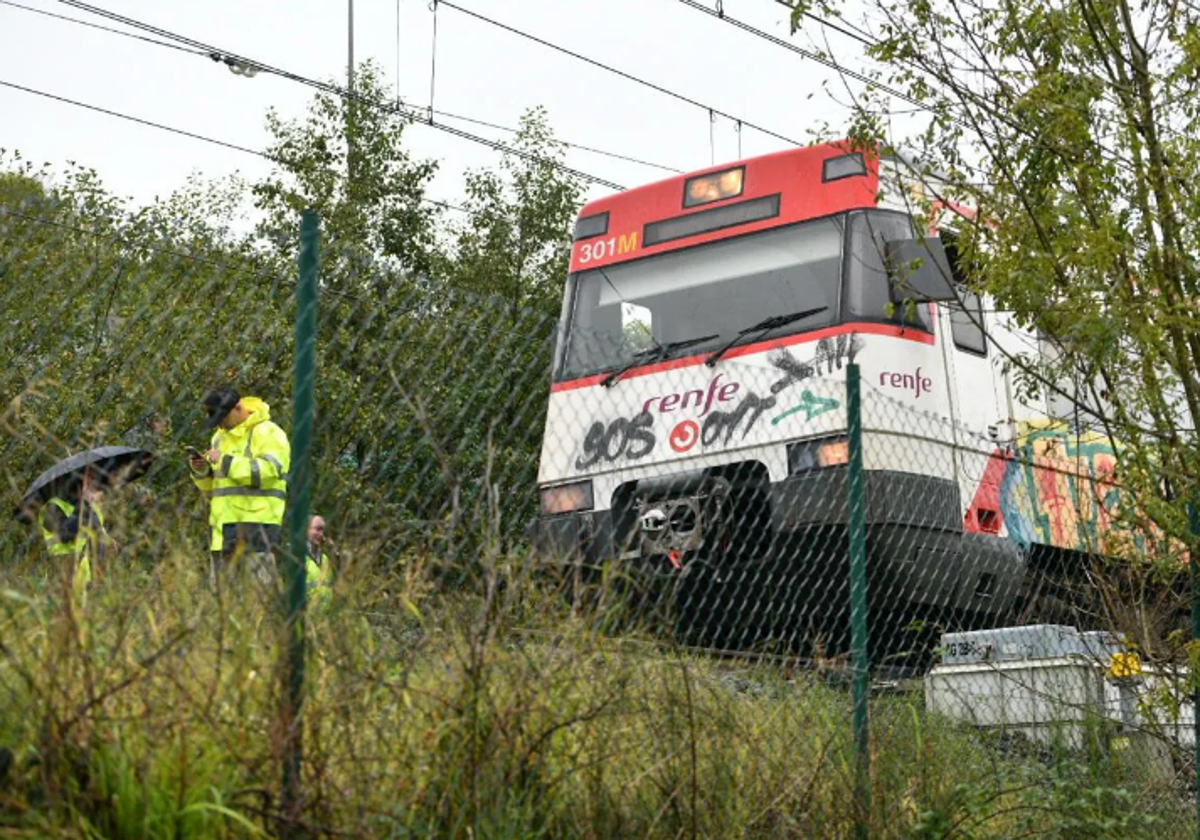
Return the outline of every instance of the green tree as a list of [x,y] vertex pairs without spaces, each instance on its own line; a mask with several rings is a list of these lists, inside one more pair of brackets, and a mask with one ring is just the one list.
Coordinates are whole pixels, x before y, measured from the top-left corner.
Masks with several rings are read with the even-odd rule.
[[439,366],[445,378],[471,384],[448,395],[439,408],[447,422],[454,416],[462,426],[457,440],[464,457],[459,468],[469,475],[487,474],[503,496],[509,525],[519,526],[534,513],[534,483],[548,396],[549,366],[570,256],[571,230],[586,188],[579,179],[555,167],[565,159],[565,148],[555,140],[545,109],[535,108],[522,116],[512,147],[522,154],[505,153],[498,168],[467,173],[465,207],[471,214],[452,228],[452,245],[439,278],[455,295],[461,347],[452,347]]
[[277,162],[271,174],[251,188],[256,206],[265,216],[258,229],[266,243],[287,257],[294,253],[299,214],[310,209],[320,213],[325,251],[322,278],[329,287],[345,291],[364,287],[374,276],[367,266],[410,275],[428,275],[436,246],[437,207],[424,201],[426,187],[436,170],[435,162],[413,160],[402,144],[407,121],[395,113],[377,67],[368,61],[357,69],[355,99],[322,92],[314,97],[303,120],[285,120],[274,109],[267,113],[267,128],[273,139],[267,153]]
[[[344,303],[374,327],[370,333],[356,329],[350,351],[359,358],[362,372],[346,390],[345,409],[354,416],[334,445],[344,454],[343,463],[355,471],[353,493],[377,499],[385,487],[390,519],[454,536],[465,523],[477,534],[475,514],[492,516],[488,501],[503,497],[506,534],[517,533],[532,511],[534,480],[548,390],[548,367],[569,254],[570,228],[583,190],[576,180],[562,177],[552,163],[563,157],[542,111],[534,111],[523,118],[514,146],[528,155],[506,155],[498,168],[468,174],[466,217],[448,228],[431,275],[388,287],[387,293]],[[335,362],[346,370],[345,358]]]
[[[974,222],[962,221],[958,245],[969,285],[988,293],[1023,326],[1041,336],[1048,352],[1016,352],[1010,361],[1021,371],[1028,390],[1074,403],[1073,419],[1104,429],[1120,446],[1121,515],[1135,528],[1194,545],[1186,517],[1200,463],[1194,430],[1200,420],[1200,274],[1196,263],[1200,234],[1200,110],[1196,106],[1200,74],[1200,13],[1193,4],[1135,4],[1122,0],[1005,0],[997,5],[965,0],[923,0],[914,4],[872,0],[863,14],[873,22],[867,52],[887,69],[876,75],[925,106],[921,128],[898,138],[884,130],[895,116],[883,92],[860,99],[852,125],[859,141],[915,148],[932,195],[973,202],[981,211]],[[811,26],[817,17],[851,13],[848,5],[824,0],[795,8],[793,27]],[[1178,555],[1168,550],[1163,556],[1178,569]]]
[[[393,111],[378,69],[369,61],[357,69],[356,99],[323,92],[313,98],[304,119],[286,120],[273,110],[267,114],[267,128],[274,139],[268,151],[275,162],[272,173],[252,187],[255,206],[264,215],[257,229],[265,247],[294,264],[299,215],[314,209],[321,217],[321,314],[318,355],[322,379],[317,446],[341,456],[339,463],[349,468],[345,480],[369,480],[368,468],[395,418],[386,402],[365,398],[385,388],[379,361],[395,351],[421,314],[412,312],[407,302],[419,279],[427,276],[436,257],[438,213],[435,206],[424,201],[424,189],[437,168],[431,161],[413,161],[402,143],[407,122]],[[333,494],[361,498],[363,490],[337,484],[337,474],[328,474]]]
[[456,288],[499,297],[509,302],[512,313],[530,305],[557,316],[570,256],[570,231],[586,187],[577,177],[563,173],[554,166],[565,158],[565,148],[554,140],[546,112],[539,107],[522,116],[513,147],[526,155],[505,154],[499,169],[478,171],[467,174],[465,207],[471,214],[469,219],[455,226],[453,254],[444,270],[448,284]]
[[[319,498],[353,500],[355,522],[371,522],[382,543],[393,545],[401,533],[454,531],[498,484],[510,491],[505,500],[531,498],[545,399],[550,345],[569,253],[569,229],[583,189],[551,165],[563,155],[541,111],[526,115],[514,145],[531,157],[505,156],[498,171],[485,170],[467,175],[467,219],[447,229],[423,195],[434,165],[413,162],[402,147],[404,123],[391,112],[377,74],[368,65],[360,75],[357,103],[319,93],[303,123],[269,117],[276,171],[254,187],[256,205],[267,215],[259,230],[269,248],[278,241],[281,260],[294,250],[295,218],[300,209],[315,208],[322,216],[322,312],[318,356],[322,378],[317,446],[333,456],[320,478]],[[354,153],[346,159],[347,133]]]

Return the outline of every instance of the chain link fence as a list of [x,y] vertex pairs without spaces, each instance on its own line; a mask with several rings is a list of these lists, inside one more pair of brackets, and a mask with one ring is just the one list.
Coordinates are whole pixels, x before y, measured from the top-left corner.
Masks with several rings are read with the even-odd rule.
[[[53,205],[25,204],[0,210],[0,309],[4,314],[0,461],[13,518],[0,538],[0,826],[15,836],[209,837],[304,836],[1196,837],[1197,830],[1185,551],[1126,525],[1103,443],[1050,424],[968,430],[875,388],[853,363],[853,336],[777,349],[766,364],[745,356],[720,361],[712,393],[664,393],[674,380],[632,374],[589,389],[571,413],[550,397],[558,311],[535,301],[456,292],[354,254],[323,249],[316,330],[310,512],[325,521],[302,565],[282,536],[269,553],[250,543],[214,566],[210,487],[196,486],[184,447],[211,448],[202,397],[218,385],[258,399],[286,434],[295,434],[295,339],[297,264],[248,250],[207,257],[160,230],[98,222]],[[591,481],[592,499],[573,513],[539,510],[538,472],[557,459]],[[103,445],[141,452],[70,473],[25,505],[32,482],[57,463]],[[283,580],[289,568],[307,568],[307,616],[290,625]],[[301,706],[290,705],[296,633],[306,639]],[[48,504],[78,522],[89,548],[48,519]],[[90,558],[90,585],[76,588],[80,551]],[[665,415],[713,397],[702,413]],[[255,555],[270,559],[263,575],[248,574]],[[621,418],[614,397],[640,409]]]

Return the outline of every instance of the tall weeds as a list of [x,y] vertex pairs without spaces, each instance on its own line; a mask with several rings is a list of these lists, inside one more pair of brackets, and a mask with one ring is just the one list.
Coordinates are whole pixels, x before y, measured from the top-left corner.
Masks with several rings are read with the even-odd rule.
[[[851,833],[853,765],[849,699],[843,689],[818,677],[698,657],[631,629],[622,640],[601,635],[597,616],[573,604],[523,557],[491,552],[485,539],[465,584],[447,590],[429,557],[417,552],[387,576],[349,549],[329,610],[310,617],[311,653],[304,718],[303,823],[313,837],[843,837]],[[130,559],[111,564],[80,615],[68,608],[48,570],[37,564],[5,565],[0,590],[0,760],[0,827],[6,835],[138,838],[250,837],[274,834],[279,826],[281,616],[273,595],[248,584],[212,593],[198,561],[182,551],[167,551],[154,566]],[[1146,796],[1116,764],[1071,774],[1064,764],[1002,752],[979,735],[925,715],[919,695],[875,701],[872,837],[1145,836],[1184,836],[1188,808],[1181,797]]]

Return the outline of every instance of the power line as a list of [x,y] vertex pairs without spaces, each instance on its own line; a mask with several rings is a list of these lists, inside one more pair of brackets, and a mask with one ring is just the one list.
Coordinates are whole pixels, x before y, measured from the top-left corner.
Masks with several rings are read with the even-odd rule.
[[438,3],[434,0],[432,7],[433,18],[432,23],[432,34],[430,58],[429,104],[430,121],[432,119],[435,100],[436,84],[437,54],[438,26]]
[[[735,121],[739,127],[746,126],[794,145],[803,145],[801,142],[693,99],[657,84],[588,57],[468,9],[459,6],[449,0],[438,0],[438,5],[444,5],[463,14],[541,45],[706,111],[710,117],[710,130],[713,114]],[[851,78],[924,111],[935,111],[933,106],[869,76],[844,66],[833,60],[795,45],[720,10],[711,9],[697,0],[678,0],[684,4],[782,48],[827,67],[846,77]]]
[[[684,170],[662,164],[631,156],[576,143],[570,143],[563,141],[555,141],[572,148],[648,167],[667,171],[678,174],[684,174]],[[436,109],[433,113],[444,118],[478,125],[513,134],[519,133],[519,129],[476,118]]]
[[[196,55],[211,57],[210,53],[202,49],[186,47],[179,44],[147,37],[73,17],[45,11],[8,0],[0,0],[0,4],[74,24]],[[643,166],[683,175],[684,170],[629,155],[566,140],[555,140],[562,146]],[[519,133],[519,129],[470,116],[437,109],[426,108],[417,110],[432,111],[436,116],[491,128],[513,134]],[[397,101],[401,107],[407,107],[400,94],[399,79],[400,20],[397,9],[396,37],[397,89]]]
[[28,6],[9,0],[0,0],[0,4],[32,13],[59,20],[138,40],[159,46],[173,49],[183,52],[200,55],[205,55],[202,51],[166,41],[155,39],[140,35],[67,16]]
[[549,166],[559,171],[587,182],[617,191],[624,191],[624,186],[604,178],[566,165],[558,161],[441,123],[400,104],[372,99],[334,84],[318,80],[220,49],[214,46],[168,30],[76,0],[57,0],[65,5],[183,44],[203,53],[213,60],[247,68],[252,72],[266,72],[363,105],[400,116],[410,121],[493,149],[497,151]]
[[[196,55],[213,57],[210,51],[196,47],[192,47],[144,36],[73,17],[45,11],[8,0],[0,0],[0,4],[74,24]],[[561,146],[667,172],[683,174],[685,170],[622,153],[616,152],[585,144],[564,140],[555,140]],[[423,111],[448,119],[478,125],[513,134],[519,133],[519,129],[475,117],[432,108],[417,108],[406,105],[399,91],[399,77],[397,74],[397,102],[400,107],[407,109],[409,113]],[[397,9],[396,27],[397,71],[399,75],[400,24],[399,9]],[[427,122],[426,118],[420,117],[420,121]]]
[[[99,106],[10,82],[0,79],[0,86],[5,87],[95,112],[144,126],[259,157],[280,165],[286,165],[286,161],[268,152],[233,143]],[[473,217],[479,215],[470,210],[445,201],[421,197],[420,202],[446,208]]]
[[907,95],[902,92],[864,74],[850,69],[833,60],[795,45],[750,24],[713,9],[696,0],[678,0],[685,5],[702,12],[799,55],[808,60],[813,61],[829,68],[840,74],[854,79],[894,97],[924,110],[932,110],[931,106]]
[[[877,45],[868,32],[848,22],[841,24],[835,24],[805,9],[802,14],[806,17],[819,23],[828,28],[867,46]],[[791,11],[796,12],[795,0],[774,0],[777,4],[783,6]]]
[[448,0],[438,0],[437,6],[446,6],[460,13],[520,37],[648,88],[664,95],[754,129],[764,134],[794,145],[805,145],[802,142],[735,115],[726,112],[660,85],[581,54],[473,11],[456,5]]
[[[955,81],[951,81],[951,91],[963,100],[967,100],[987,116],[1030,139],[1037,140],[1028,130],[1022,127],[987,103],[981,95]],[[871,49],[883,45],[865,30],[851,24],[840,25],[805,9],[803,16],[856,41]],[[719,16],[762,38],[792,51],[807,54],[802,49],[770,34],[733,20],[727,16]],[[1131,165],[1115,153],[1105,150],[1098,142],[1097,147],[1101,155],[1128,172],[1132,172]],[[941,82],[937,75],[918,63],[910,60],[901,62],[909,67]],[[933,111],[933,106],[900,94],[892,93],[922,110]],[[1057,107],[1074,111],[1085,116],[1089,115],[1086,109],[1068,103],[1052,103]],[[996,141],[1001,139],[999,135],[980,126],[971,125],[983,137]],[[774,0],[778,4],[795,12],[795,0]],[[679,0],[690,6],[710,11],[693,0]],[[970,33],[961,25],[955,28],[971,37],[980,37],[975,33]],[[1035,141],[1037,147],[1055,153],[1059,152]],[[957,104],[958,109],[968,111],[967,102],[962,101]],[[941,95],[951,107],[955,107],[946,94]],[[891,92],[890,88],[874,83],[876,87]],[[1112,100],[1104,99],[1107,104],[1118,107]],[[982,39],[985,44],[995,46],[994,42]]]
[[277,163],[281,162],[268,153],[171,126],[109,109],[7,81],[0,79],[0,86],[2,86],[92,111],[116,118],[216,145],[265,158]]

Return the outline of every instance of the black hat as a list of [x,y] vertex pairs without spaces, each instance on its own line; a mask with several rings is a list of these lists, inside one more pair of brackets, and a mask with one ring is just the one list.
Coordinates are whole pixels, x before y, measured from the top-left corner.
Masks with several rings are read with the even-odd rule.
[[212,429],[218,426],[227,417],[229,413],[240,402],[240,395],[231,387],[221,387],[210,391],[203,400],[207,413],[205,424],[205,429]]

